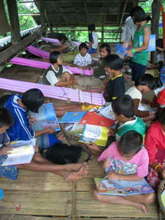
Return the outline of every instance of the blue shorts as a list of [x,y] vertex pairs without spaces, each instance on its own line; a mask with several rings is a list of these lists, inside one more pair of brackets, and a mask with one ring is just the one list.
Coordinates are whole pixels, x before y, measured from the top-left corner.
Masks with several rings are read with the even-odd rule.
[[93,48],[89,48],[88,51],[89,54],[93,54],[97,53],[97,49]]

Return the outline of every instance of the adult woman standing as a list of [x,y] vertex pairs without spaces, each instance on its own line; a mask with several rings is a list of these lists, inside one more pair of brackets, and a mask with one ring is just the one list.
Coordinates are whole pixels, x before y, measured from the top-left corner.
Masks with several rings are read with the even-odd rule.
[[149,43],[150,38],[150,34],[151,34],[149,25],[147,24],[150,19],[150,17],[146,15],[144,11],[141,7],[137,6],[132,10],[131,15],[132,18],[137,27],[133,38],[132,45],[132,49],[128,50],[128,56],[133,57],[131,58],[132,76],[132,80],[136,82],[137,82],[140,77],[145,74],[145,71],[148,63],[149,53],[147,50]]

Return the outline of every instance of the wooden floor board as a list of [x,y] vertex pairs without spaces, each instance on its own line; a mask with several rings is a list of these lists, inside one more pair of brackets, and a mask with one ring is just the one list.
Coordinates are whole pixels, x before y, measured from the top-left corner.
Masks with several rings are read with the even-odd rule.
[[[60,177],[50,173],[35,172],[24,170],[20,170],[19,178],[15,181],[9,180],[2,178],[0,180],[0,188],[5,189],[5,197],[4,201],[0,201],[0,214],[13,214],[36,215],[40,215],[47,216],[45,215],[60,216],[70,216],[72,212],[72,184],[65,181]],[[146,216],[140,211],[134,208],[125,206],[105,204],[95,200],[92,194],[94,188],[94,184],[92,176],[87,178],[79,181],[76,186],[76,212],[78,216],[91,217],[95,218],[98,217],[129,218],[134,217],[138,218],[142,217],[150,219],[154,218],[157,219],[157,210],[155,206],[149,207],[149,212]],[[96,172],[97,168],[93,168]]]
[[5,194],[5,199],[1,201],[0,202],[0,214],[19,214],[36,215],[40,215],[65,216],[69,216],[71,212],[71,193],[69,192],[36,192],[14,191],[10,190],[12,191],[6,191]]
[[114,205],[103,203],[100,202],[95,200],[93,195],[91,194],[93,193],[85,192],[78,192],[77,195],[77,212],[78,216],[88,216],[99,217],[97,216],[104,217],[134,217],[138,218],[142,217],[147,218],[153,218],[151,217],[157,218],[157,210],[155,205],[151,206],[149,206],[149,209],[148,214],[145,215],[143,212],[132,207],[125,206],[119,205]]

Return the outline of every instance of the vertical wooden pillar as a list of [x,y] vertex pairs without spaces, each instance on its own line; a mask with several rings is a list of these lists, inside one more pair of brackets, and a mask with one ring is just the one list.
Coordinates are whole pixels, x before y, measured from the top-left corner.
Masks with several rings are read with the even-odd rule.
[[132,6],[133,8],[137,6],[138,6],[138,0],[133,0],[132,2]]
[[50,24],[50,33],[53,33],[53,26],[54,25]]
[[[160,38],[159,37],[159,27],[160,11],[161,4],[160,0],[153,0],[152,7],[152,15],[151,30],[152,34],[155,34],[156,35],[156,39]],[[153,52],[151,54],[151,60],[153,64],[156,58],[156,54],[157,53]]]
[[46,31],[47,24],[46,19],[46,14],[45,5],[45,1],[44,0],[40,0],[39,3],[40,9],[39,7],[40,11],[40,19],[41,25],[43,29],[43,35]]
[[101,43],[105,42],[104,41],[104,25],[103,23],[101,30]]
[[17,3],[16,0],[7,0],[7,4],[8,8],[9,16],[10,21],[11,29],[12,42],[15,43],[19,41],[21,39],[20,32],[19,20],[18,13]]
[[163,46],[165,49],[165,8],[164,10],[163,5],[161,8],[162,16],[163,30]]
[[156,38],[160,37],[159,36],[159,27],[160,11],[161,4],[160,0],[153,0],[152,7],[152,21],[151,30],[153,34],[156,34]]

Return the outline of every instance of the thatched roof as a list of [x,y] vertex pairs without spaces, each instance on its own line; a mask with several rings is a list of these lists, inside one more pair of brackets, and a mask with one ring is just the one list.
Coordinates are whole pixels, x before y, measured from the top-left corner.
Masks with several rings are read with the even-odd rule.
[[[105,25],[103,26],[116,25],[120,25],[125,17],[127,15],[128,15],[133,6],[135,6],[137,1],[146,1],[144,0],[41,0],[34,0],[39,8],[43,2],[44,13],[46,22],[51,26],[56,27],[67,27],[71,26],[75,27],[86,26],[89,24],[95,23],[98,26]],[[34,19],[40,24],[40,16],[35,16]]]

